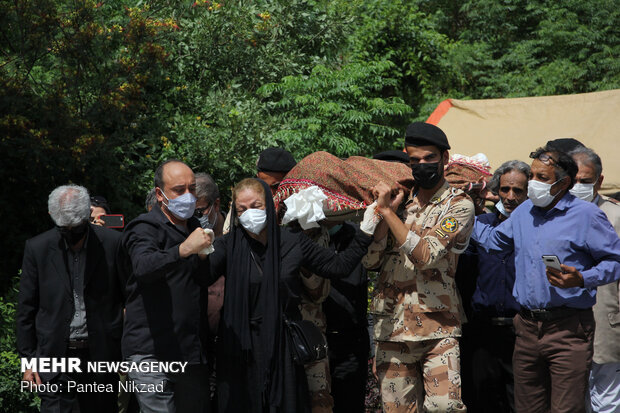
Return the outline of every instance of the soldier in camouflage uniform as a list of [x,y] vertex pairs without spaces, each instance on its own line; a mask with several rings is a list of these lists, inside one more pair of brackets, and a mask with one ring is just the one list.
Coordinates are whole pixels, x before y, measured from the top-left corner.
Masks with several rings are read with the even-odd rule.
[[[321,331],[324,336],[326,332],[326,319],[321,305],[329,295],[330,287],[330,280],[318,276],[303,268],[301,274],[304,290],[301,296],[300,311],[303,319],[313,322]],[[334,401],[331,395],[331,380],[329,364],[330,359],[326,358],[304,365],[311,402],[312,413],[331,413],[334,405]],[[328,229],[322,224],[320,228],[307,230],[305,232],[318,246],[329,247],[329,236]]]
[[411,161],[412,171],[416,184],[405,205],[404,222],[394,213],[404,198],[402,192],[391,201],[389,187],[382,182],[372,190],[377,199],[376,213],[383,220],[377,227],[374,240],[364,261],[366,268],[381,268],[371,311],[375,319],[376,362],[385,412],[465,412],[466,408],[461,400],[459,347],[457,339],[461,334],[463,311],[454,278],[458,256],[467,247],[474,220],[474,206],[470,198],[461,190],[450,187],[443,176],[443,169],[449,158],[448,152],[449,146],[445,134],[436,126],[416,121],[407,128],[405,147]]

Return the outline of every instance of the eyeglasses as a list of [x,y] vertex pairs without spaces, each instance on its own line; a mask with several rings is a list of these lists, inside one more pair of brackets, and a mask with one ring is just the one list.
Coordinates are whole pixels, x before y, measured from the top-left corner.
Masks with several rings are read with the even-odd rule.
[[547,153],[542,153],[537,156],[536,157],[536,152],[531,152],[529,156],[529,157],[533,159],[537,159],[543,163],[547,165],[557,165],[558,161],[550,155]]
[[210,206],[209,206],[202,208],[195,208],[194,215],[194,216],[198,218],[203,216],[206,210],[207,211],[208,209],[208,213],[212,212],[210,211],[213,206],[213,204]]

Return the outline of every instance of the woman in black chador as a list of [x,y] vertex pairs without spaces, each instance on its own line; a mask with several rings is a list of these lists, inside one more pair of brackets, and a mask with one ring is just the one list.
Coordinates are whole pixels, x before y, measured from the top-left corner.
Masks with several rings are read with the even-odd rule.
[[301,319],[298,307],[302,286],[299,268],[304,267],[316,274],[329,278],[344,277],[352,271],[365,253],[372,238],[359,231],[348,249],[338,254],[318,246],[302,233],[278,226],[270,189],[262,180],[249,178],[240,182],[233,190],[233,223],[230,233],[214,241],[215,250],[210,256],[210,279],[216,279],[222,274],[226,276],[225,295],[219,331],[217,362],[219,412],[303,412],[310,411],[305,374],[302,366],[293,362],[284,329],[283,318]]

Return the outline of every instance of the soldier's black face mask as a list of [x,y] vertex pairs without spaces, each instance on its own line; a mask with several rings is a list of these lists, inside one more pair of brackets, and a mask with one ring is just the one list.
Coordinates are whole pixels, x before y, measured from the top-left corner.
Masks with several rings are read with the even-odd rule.
[[87,230],[88,222],[84,222],[77,226],[70,228],[57,226],[58,231],[62,237],[66,241],[68,245],[72,246],[78,243],[84,236]]
[[443,175],[443,165],[440,166],[440,162],[436,162],[432,163],[420,163],[411,165],[412,175],[415,181],[415,184],[419,186],[424,189],[430,189],[436,186],[438,182],[439,182]]

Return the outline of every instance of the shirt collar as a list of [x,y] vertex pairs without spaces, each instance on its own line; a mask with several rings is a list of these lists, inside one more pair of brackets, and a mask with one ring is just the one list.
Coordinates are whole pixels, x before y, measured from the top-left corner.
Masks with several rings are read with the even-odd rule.
[[448,182],[449,181],[444,181],[444,183],[435,193],[431,198],[429,203],[437,204],[441,203],[443,200],[451,194],[451,188]]
[[155,220],[161,223],[171,223],[169,219],[167,217],[163,212],[159,204],[155,204],[152,208],[150,212],[153,216]]
[[[442,186],[434,193],[429,202],[429,203],[434,204],[439,204],[447,197],[451,194],[451,188],[448,181],[446,179]],[[408,199],[407,204],[413,201],[418,194],[412,190]]]

